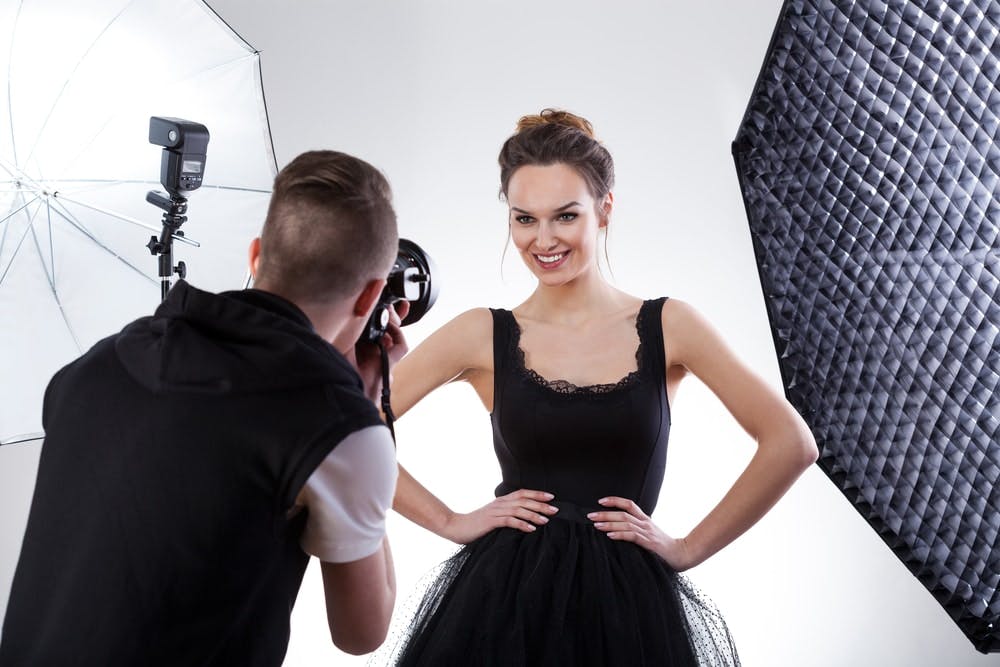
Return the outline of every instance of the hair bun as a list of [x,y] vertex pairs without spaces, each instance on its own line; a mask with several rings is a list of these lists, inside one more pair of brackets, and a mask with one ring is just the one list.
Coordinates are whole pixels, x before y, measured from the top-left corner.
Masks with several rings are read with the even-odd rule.
[[545,108],[539,114],[522,116],[519,120],[516,129],[518,133],[526,129],[547,124],[559,125],[572,128],[582,132],[591,138],[595,139],[593,127],[589,121],[584,118],[567,111],[549,108]]

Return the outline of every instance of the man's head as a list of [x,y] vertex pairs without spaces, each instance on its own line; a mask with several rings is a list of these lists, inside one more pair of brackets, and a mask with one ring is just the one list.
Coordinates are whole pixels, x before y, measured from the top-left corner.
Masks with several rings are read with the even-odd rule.
[[298,156],[281,171],[275,180],[270,204],[258,247],[256,240],[251,252],[256,287],[277,293],[301,306],[312,307],[332,306],[349,299],[353,301],[372,281],[385,279],[398,252],[398,233],[389,184],[377,169],[360,159],[336,151],[311,151]]

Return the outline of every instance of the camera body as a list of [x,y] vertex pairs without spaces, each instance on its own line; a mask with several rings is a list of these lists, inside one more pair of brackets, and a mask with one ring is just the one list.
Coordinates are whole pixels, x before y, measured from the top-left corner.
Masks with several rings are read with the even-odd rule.
[[438,295],[438,286],[431,276],[437,270],[430,257],[414,242],[401,238],[399,242],[399,252],[388,276],[386,285],[377,304],[372,313],[361,337],[362,341],[377,343],[386,332],[389,320],[389,309],[396,303],[403,300],[410,301],[410,308],[407,316],[401,321],[403,326],[417,322],[433,305]]
[[208,129],[202,124],[177,118],[152,116],[150,120],[149,131],[149,143],[164,147],[161,158],[160,182],[172,198],[184,198],[188,192],[198,189],[202,185],[209,137]]

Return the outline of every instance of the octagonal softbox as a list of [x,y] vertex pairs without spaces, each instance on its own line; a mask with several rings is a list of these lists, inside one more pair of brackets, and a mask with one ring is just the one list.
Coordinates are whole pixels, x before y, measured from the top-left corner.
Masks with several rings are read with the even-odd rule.
[[1000,252],[998,246],[1000,149],[997,145],[1000,104],[1000,3],[983,0],[935,0],[931,2],[786,0],[733,149],[786,395],[811,426],[820,449],[819,465],[982,652],[1000,651],[1000,553],[998,549],[1000,452],[998,439],[1000,356]]

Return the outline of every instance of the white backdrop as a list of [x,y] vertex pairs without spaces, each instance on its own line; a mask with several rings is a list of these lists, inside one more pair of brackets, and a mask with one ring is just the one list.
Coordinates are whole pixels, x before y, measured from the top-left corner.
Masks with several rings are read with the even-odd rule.
[[[689,301],[710,319],[739,354],[779,389],[780,380],[730,149],[780,9],[780,0],[729,2],[494,2],[279,2],[275,0],[210,0],[210,4],[259,51],[279,167],[306,149],[333,148],[356,154],[383,169],[393,184],[402,233],[430,252],[440,268],[441,297],[424,320],[406,330],[412,346],[455,314],[475,306],[513,307],[529,294],[533,283],[513,252],[501,268],[506,214],[497,197],[496,153],[518,117],[553,105],[588,116],[616,159],[618,183],[609,246],[615,285],[640,297],[673,296]],[[723,609],[746,667],[873,665],[997,665],[1000,657],[979,655],[943,611],[818,469],[814,467],[760,524],[689,576]],[[455,509],[469,510],[488,501],[498,478],[487,414],[469,387],[455,386],[434,393],[397,423],[400,459],[414,475]],[[754,445],[703,384],[688,378],[675,399],[667,472],[655,520],[678,535],[691,528],[718,501],[749,459]],[[366,662],[337,652],[328,639],[319,571],[311,566],[294,612],[287,665],[352,665]],[[389,527],[397,568],[400,606],[421,577],[455,547],[393,515]],[[16,531],[24,518],[3,518]]]

